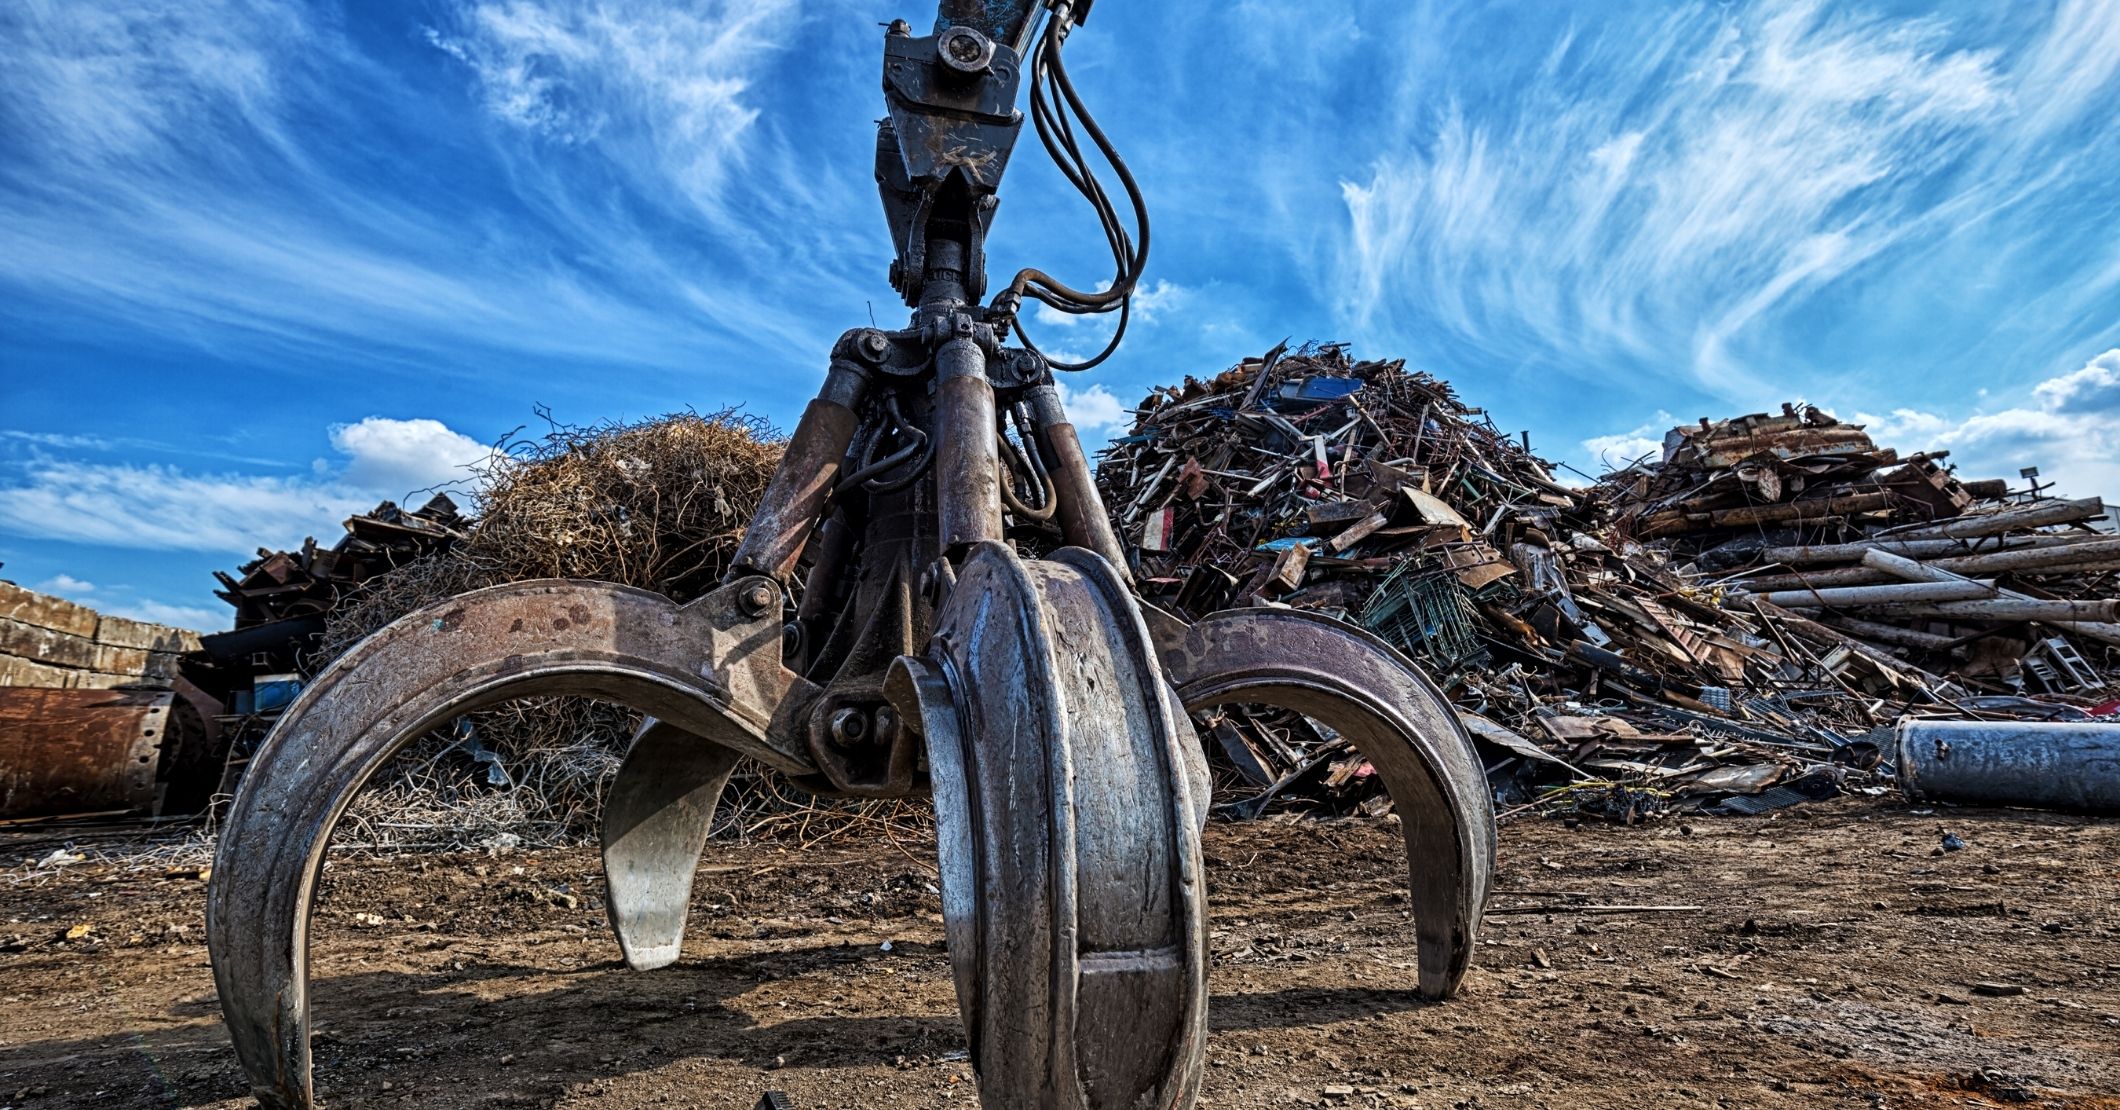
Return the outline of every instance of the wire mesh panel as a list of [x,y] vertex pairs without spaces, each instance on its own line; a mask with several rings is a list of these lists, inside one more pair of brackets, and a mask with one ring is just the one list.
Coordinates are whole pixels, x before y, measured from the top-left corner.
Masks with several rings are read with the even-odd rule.
[[1391,573],[1370,596],[1360,617],[1360,625],[1425,663],[1439,675],[1446,675],[1487,656],[1478,633],[1474,610],[1466,590],[1451,572],[1410,561]]

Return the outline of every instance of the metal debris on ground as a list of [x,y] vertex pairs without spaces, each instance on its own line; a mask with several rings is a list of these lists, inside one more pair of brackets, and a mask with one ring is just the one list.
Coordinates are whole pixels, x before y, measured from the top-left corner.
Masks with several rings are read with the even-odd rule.
[[[1890,726],[1905,718],[2077,719],[2112,710],[2115,584],[2120,538],[2085,526],[2103,512],[2098,501],[2023,501],[1999,481],[1961,482],[1935,452],[1903,457],[1813,407],[1673,430],[1659,460],[1640,460],[1586,488],[1556,481],[1554,468],[1443,381],[1394,361],[1353,359],[1344,344],[1284,345],[1213,378],[1155,390],[1103,458],[1099,480],[1146,600],[1189,618],[1235,604],[1315,610],[1363,627],[1419,660],[1457,704],[1509,812],[1556,811],[1626,820],[1696,809],[1751,813],[1865,784],[1887,765]],[[1389,805],[1372,771],[1344,740],[1296,714],[1230,709],[1199,722],[1233,816],[1272,808],[1326,813],[1381,812]]]
[[[1343,344],[1284,345],[1213,378],[1155,390],[1104,457],[1098,480],[1144,599],[1190,620],[1233,605],[1311,609],[1360,627],[1417,660],[1449,694],[1483,753],[1505,817],[1534,811],[1630,822],[1688,810],[1750,815],[1871,785],[1897,770],[1906,789],[1944,790],[1940,774],[1917,786],[1899,725],[1909,722],[2120,722],[2120,538],[2101,528],[2105,505],[1957,478],[1940,451],[1903,456],[1813,407],[1673,428],[1657,456],[1632,461],[1588,486],[1559,482],[1555,468],[1443,381],[1394,361],[1354,359]],[[337,544],[267,552],[221,582],[237,627],[199,641],[0,584],[0,685],[171,686],[204,728],[170,730],[151,790],[129,768],[110,768],[98,809],[189,813],[232,787],[249,751],[318,667],[400,613],[471,588],[546,576],[609,578],[686,600],[717,579],[780,451],[769,428],[730,411],[587,429],[560,427],[494,456],[476,521],[442,495],[409,512],[390,502],[350,520]],[[504,833],[555,843],[580,837],[637,719],[617,706],[572,697],[506,704],[459,720],[408,755],[349,815],[359,844],[469,844]],[[1388,813],[1380,777],[1347,738],[1294,711],[1230,705],[1196,720],[1226,815]],[[726,821],[754,830],[784,825],[805,842],[853,826],[915,832],[928,818],[901,802],[817,805],[741,768]],[[2030,804],[2100,806],[2109,777],[2091,776],[2092,791],[2054,788],[2037,769],[1960,794]],[[80,811],[40,786],[12,814]]]
[[1660,460],[1637,462],[1603,478],[1595,497],[1610,508],[1613,534],[1655,542],[1692,563],[1693,577],[1718,589],[1729,606],[1810,623],[1815,639],[1839,639],[1894,658],[1908,680],[1940,689],[1955,684],[1970,692],[2058,696],[2060,701],[2110,684],[2104,649],[2120,645],[2115,576],[2120,574],[2120,537],[2091,525],[2106,515],[2100,499],[2060,500],[2013,495],[2002,480],[1961,482],[1941,464],[1948,451],[1906,456],[1876,446],[1860,426],[1842,423],[1816,409],[1787,406],[1781,416],[1758,415],[1671,430]]

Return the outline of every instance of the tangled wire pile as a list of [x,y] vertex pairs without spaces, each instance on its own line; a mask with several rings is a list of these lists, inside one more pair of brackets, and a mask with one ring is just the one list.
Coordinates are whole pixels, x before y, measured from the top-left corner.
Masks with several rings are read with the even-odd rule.
[[319,665],[410,610],[466,590],[528,579],[563,577],[597,579],[650,589],[684,603],[712,590],[723,573],[781,455],[776,433],[764,420],[729,409],[706,415],[679,413],[641,422],[584,428],[556,424],[540,438],[506,441],[477,471],[481,493],[477,520],[466,539],[435,558],[419,560],[370,584],[332,612]]
[[[311,673],[403,614],[467,590],[541,577],[591,578],[650,589],[685,603],[717,585],[781,456],[777,434],[766,422],[731,409],[704,415],[687,412],[635,423],[582,428],[554,424],[543,436],[504,443],[480,470],[481,512],[463,540],[366,583],[329,613],[322,647],[308,662]],[[594,836],[604,790],[639,722],[631,710],[583,697],[516,700],[460,719],[409,747],[358,798],[343,821],[339,846],[385,848],[565,844]],[[820,815],[807,798],[781,793],[760,768],[740,770],[719,814],[722,830],[809,829]],[[842,824],[892,819],[866,807],[826,805],[821,809]]]

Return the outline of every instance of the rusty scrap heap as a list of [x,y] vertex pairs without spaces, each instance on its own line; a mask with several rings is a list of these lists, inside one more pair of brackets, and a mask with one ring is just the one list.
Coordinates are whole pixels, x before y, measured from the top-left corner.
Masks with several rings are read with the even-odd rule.
[[1729,606],[1809,625],[1815,638],[1832,640],[1895,672],[1902,685],[1919,685],[1937,693],[2090,695],[2108,686],[2112,669],[2098,661],[2120,641],[2114,597],[2120,593],[2120,537],[2090,526],[2105,515],[2101,500],[2018,500],[2001,481],[1961,482],[1940,465],[1945,451],[1902,457],[1873,443],[1864,430],[1811,408],[1786,407],[1780,416],[1756,415],[1672,430],[1659,460],[1642,460],[1604,478],[1596,495],[1612,509],[1614,533],[1649,539],[1692,561],[1691,575],[1718,588]]
[[451,547],[462,538],[468,523],[447,494],[435,494],[419,509],[407,510],[390,501],[343,521],[344,534],[328,548],[308,537],[298,550],[259,549],[257,557],[241,566],[235,575],[216,571],[217,595],[235,608],[232,631],[202,636],[190,670],[197,682],[226,707],[224,724],[235,743],[238,761],[246,748],[260,738],[293,696],[325,632],[327,617],[362,588],[394,570]]
[[[1954,616],[1971,599],[1999,621],[2073,614],[2067,635],[2097,635],[2086,616],[2109,619],[2112,582],[2082,583],[2060,603],[2042,586],[2019,598],[1996,584],[1940,587],[1933,577],[2001,567],[1952,562],[1970,552],[2072,550],[2069,574],[2101,558],[2118,567],[2112,536],[2029,537],[2029,528],[2095,516],[2095,502],[2026,506],[2001,515],[1966,515],[2003,495],[2000,483],[1960,483],[1933,454],[1902,459],[1814,409],[1675,431],[1660,462],[1638,464],[1588,490],[1559,485],[1551,467],[1440,380],[1395,361],[1357,361],[1336,344],[1275,351],[1214,377],[1156,390],[1104,458],[1099,477],[1145,599],[1191,618],[1230,605],[1280,605],[1321,611],[1360,626],[1420,660],[1458,705],[1503,798],[1631,818],[1687,804],[1746,812],[1835,792],[1879,765],[1885,727],[1908,715],[2083,714],[2079,707],[2010,701],[2028,688],[2007,669],[1929,671],[1903,658],[1907,642],[1866,639],[1855,619],[1792,605],[1784,593],[1737,595],[1712,580],[1733,567],[1790,558],[1778,544],[1832,540],[1804,558],[1873,561],[1839,572],[1862,584],[1927,574],[1913,617]],[[1371,769],[1345,741],[1295,714],[1235,710],[1201,721],[1233,813],[1254,814],[1276,801],[1325,812],[1381,812],[1385,805]],[[2055,695],[2076,675],[2109,675],[2060,644],[2012,640],[1984,649],[1971,628],[1921,633],[1920,645],[1989,658],[2045,654],[2061,685],[2029,670],[2032,691]],[[1864,541],[1869,531],[1907,525],[1909,540]],[[2065,565],[2052,555],[2013,567]]]
[[[1143,596],[1190,617],[1257,599],[1354,614],[1364,609],[1382,578],[1412,558],[1454,581],[1475,599],[1513,572],[1493,542],[1531,533],[1549,535],[1580,507],[1581,495],[1555,482],[1545,464],[1456,396],[1447,383],[1393,361],[1353,361],[1337,343],[1249,360],[1213,379],[1160,389],[1144,405],[1133,433],[1116,441],[1099,469],[1105,502],[1137,552]],[[1447,670],[1481,649],[1467,639],[1426,642],[1420,654]]]
[[1814,407],[1785,405],[1780,415],[1759,414],[1671,429],[1658,459],[1637,462],[1603,478],[1601,491],[1613,505],[1615,530],[1640,540],[1664,540],[1674,550],[1690,554],[1715,549],[1728,560],[1758,554],[1775,532],[1841,539],[1900,523],[1923,523],[1958,516],[1977,502],[1998,502],[2008,493],[2003,480],[1961,482],[1942,464],[1949,452],[1924,452],[1906,458],[1875,444],[1862,426],[1842,422]]

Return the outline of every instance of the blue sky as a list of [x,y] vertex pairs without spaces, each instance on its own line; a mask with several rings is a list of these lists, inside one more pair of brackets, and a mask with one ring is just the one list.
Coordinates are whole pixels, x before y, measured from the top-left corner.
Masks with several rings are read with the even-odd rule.
[[[739,403],[788,426],[820,379],[823,352],[844,327],[900,318],[884,278],[888,245],[870,175],[881,22],[933,6],[821,0],[679,3],[482,0],[297,4],[244,0],[13,0],[0,14],[0,575],[124,612],[209,628],[226,626],[209,574],[263,546],[334,537],[345,513],[449,479],[542,404],[577,423]],[[1671,421],[1763,410],[1799,397],[1871,423],[1887,443],[1942,448],[1984,475],[2037,464],[2072,492],[2120,495],[2120,62],[2120,3],[1339,3],[1103,1],[1068,51],[1077,82],[1143,180],[1157,223],[1144,312],[1119,357],[1071,383],[1080,422],[1109,427],[1149,385],[1220,369],[1285,337],[1344,339],[1445,375],[1544,452],[1583,468],[1645,449]],[[1086,282],[1107,271],[1088,214],[1028,141],[1007,184],[991,250],[997,275],[1030,263]],[[1102,323],[1044,324],[1045,344],[1094,351]]]

